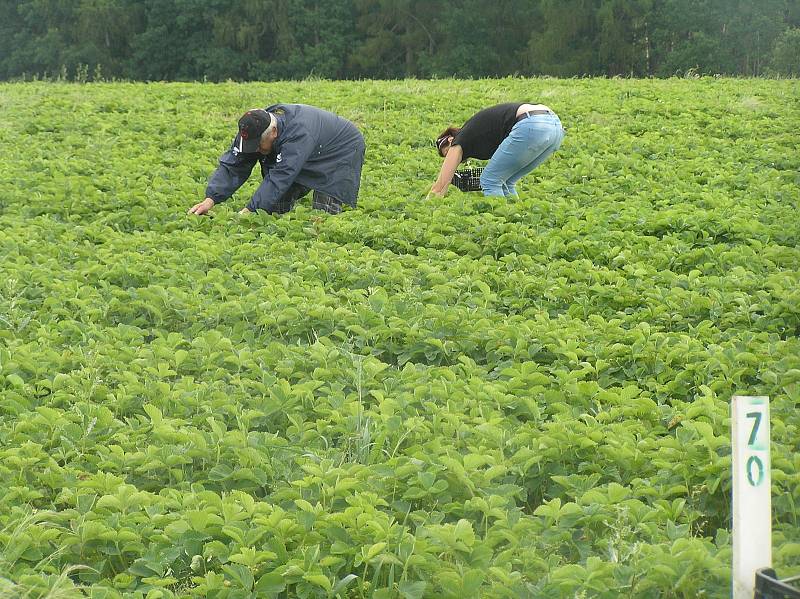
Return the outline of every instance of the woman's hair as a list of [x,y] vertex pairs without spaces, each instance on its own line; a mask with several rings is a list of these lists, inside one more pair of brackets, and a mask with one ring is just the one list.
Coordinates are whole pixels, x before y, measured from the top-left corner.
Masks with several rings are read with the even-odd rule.
[[459,133],[461,129],[460,127],[450,126],[441,133],[437,138],[435,142],[437,149],[438,153],[442,156],[442,149],[445,143],[447,138],[451,136],[455,136]]

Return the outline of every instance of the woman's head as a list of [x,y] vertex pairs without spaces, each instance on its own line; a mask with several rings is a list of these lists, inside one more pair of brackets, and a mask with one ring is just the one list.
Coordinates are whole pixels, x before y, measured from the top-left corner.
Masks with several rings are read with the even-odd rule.
[[452,143],[453,139],[461,129],[458,127],[450,126],[438,136],[435,143],[438,152],[440,156],[445,157]]

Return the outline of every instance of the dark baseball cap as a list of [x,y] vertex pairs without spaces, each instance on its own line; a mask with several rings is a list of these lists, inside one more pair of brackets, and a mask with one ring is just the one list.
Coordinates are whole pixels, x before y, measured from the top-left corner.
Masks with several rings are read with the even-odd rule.
[[271,123],[271,116],[266,110],[260,109],[253,109],[246,112],[238,121],[239,133],[235,142],[236,149],[240,152],[245,153],[253,153],[258,152],[259,148],[261,135],[268,129]]

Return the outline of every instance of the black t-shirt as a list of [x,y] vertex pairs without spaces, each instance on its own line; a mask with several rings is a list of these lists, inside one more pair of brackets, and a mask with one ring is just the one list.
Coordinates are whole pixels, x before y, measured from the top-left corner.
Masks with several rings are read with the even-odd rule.
[[454,138],[452,144],[461,146],[463,153],[462,161],[471,158],[486,160],[490,159],[501,143],[509,134],[516,121],[516,113],[522,103],[503,103],[480,111],[470,118]]

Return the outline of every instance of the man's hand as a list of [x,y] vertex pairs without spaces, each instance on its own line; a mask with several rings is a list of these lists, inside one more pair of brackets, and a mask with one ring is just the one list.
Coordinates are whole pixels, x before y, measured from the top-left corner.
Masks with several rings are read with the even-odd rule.
[[246,207],[243,207],[239,212],[240,215],[249,214],[252,212]]
[[206,198],[206,199],[190,208],[188,211],[189,214],[204,215],[208,213],[209,211],[215,204],[214,200],[210,198]]

